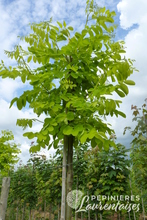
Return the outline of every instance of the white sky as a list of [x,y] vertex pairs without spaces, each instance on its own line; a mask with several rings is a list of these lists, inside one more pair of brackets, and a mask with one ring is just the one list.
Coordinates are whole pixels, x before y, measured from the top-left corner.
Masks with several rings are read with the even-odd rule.
[[[118,25],[117,35],[117,39],[124,39],[126,43],[126,49],[127,53],[126,56],[136,60],[135,66],[139,71],[139,73],[134,73],[131,77],[137,84],[133,87],[129,87],[130,92],[128,96],[123,99],[123,103],[120,109],[125,112],[128,117],[125,119],[120,117],[118,118],[109,118],[109,120],[116,132],[119,141],[126,145],[128,148],[130,141],[129,133],[127,136],[123,136],[123,130],[125,126],[132,125],[132,119],[131,104],[133,104],[141,107],[147,97],[147,76],[146,69],[147,57],[146,53],[147,49],[147,45],[146,41],[147,37],[147,0],[121,0],[123,1],[115,0],[97,0],[100,6],[105,6],[116,11],[117,12],[116,21]],[[0,0],[0,25],[1,29],[0,38],[0,59],[3,59],[7,65],[12,65],[12,61],[7,59],[3,51],[6,50],[13,50],[14,45],[16,45],[18,41],[17,35],[24,35],[30,32],[28,24],[32,22],[39,22],[45,20],[49,20],[52,16],[54,21],[61,21],[66,20],[67,24],[73,26],[76,30],[80,31],[84,24],[84,13],[86,0],[78,1],[80,0],[58,0],[54,1],[50,0]],[[22,152],[21,159],[25,162],[27,161],[29,154],[29,146],[31,141],[22,137],[23,131],[20,127],[16,126],[16,122],[17,118],[30,118],[35,117],[31,109],[24,109],[20,111],[14,106],[9,110],[9,105],[10,101],[24,90],[26,85],[22,84],[19,80],[15,80],[6,79],[4,80],[0,79],[0,130],[5,129],[9,129],[13,131],[16,141],[20,143]],[[33,129],[35,130],[39,129],[41,125],[37,124]],[[51,148],[50,153],[54,152]]]

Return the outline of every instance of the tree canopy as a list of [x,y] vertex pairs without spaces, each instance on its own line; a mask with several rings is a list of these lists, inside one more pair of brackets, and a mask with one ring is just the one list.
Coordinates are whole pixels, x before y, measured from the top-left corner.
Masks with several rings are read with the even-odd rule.
[[[125,114],[117,109],[122,101],[113,99],[112,95],[115,91],[121,97],[125,97],[129,91],[127,85],[134,85],[134,82],[127,78],[133,73],[132,61],[124,57],[125,50],[123,41],[114,42],[114,32],[115,28],[114,21],[115,11],[111,12],[105,8],[100,8],[95,5],[93,1],[87,1],[85,26],[81,32],[74,31],[72,26],[67,26],[64,20],[62,24],[57,20],[57,25],[53,24],[52,20],[30,25],[32,32],[27,36],[20,38],[29,44],[28,49],[24,50],[20,45],[16,45],[13,52],[4,51],[9,57],[16,60],[17,65],[12,67],[6,67],[2,61],[0,71],[0,75],[4,78],[8,77],[14,79],[20,77],[23,83],[27,81],[32,86],[19,97],[15,97],[11,102],[11,107],[15,102],[20,110],[28,104],[39,117],[43,113],[47,114],[40,132],[28,132],[23,135],[31,139],[37,136],[37,144],[31,147],[31,151],[38,151],[42,147],[48,146],[51,147],[50,138],[51,134],[53,137],[53,143],[55,148],[57,147],[59,140],[63,139],[64,135],[71,135],[81,142],[90,141],[93,147],[99,144],[99,148],[103,146],[107,149],[110,145],[114,145],[112,141],[108,139],[108,135],[112,134],[113,130],[109,128],[108,124],[103,121],[103,117],[109,115],[113,115],[125,117]],[[24,127],[31,127],[36,119],[18,119],[17,124]],[[32,63],[37,63],[37,67],[33,69],[31,66]]]

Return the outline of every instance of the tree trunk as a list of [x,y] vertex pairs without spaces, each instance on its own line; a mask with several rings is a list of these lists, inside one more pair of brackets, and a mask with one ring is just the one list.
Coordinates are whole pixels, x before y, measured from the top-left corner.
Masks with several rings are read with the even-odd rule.
[[60,220],[60,204],[58,204],[58,220]]
[[[143,197],[142,199],[142,203],[143,215],[144,220],[145,220],[145,213],[144,206]],[[142,195],[142,189],[141,191],[141,197]]]
[[[131,183],[131,179],[130,178],[130,183],[131,195],[133,195]],[[133,209],[134,220],[136,220],[136,218],[134,210]],[[129,175],[129,177],[130,177],[130,176]]]
[[102,214],[100,212],[100,220],[102,220]]
[[[78,172],[77,174],[77,178],[76,187],[77,192],[78,191],[79,179]],[[78,214],[79,213],[75,212],[75,220],[78,220]],[[77,164],[79,160],[78,153],[77,151],[77,153]],[[78,193],[76,195],[76,202],[78,198]]]
[[[68,137],[68,147],[67,162],[67,194],[72,191],[73,175],[73,136],[71,135],[69,136]],[[71,220],[72,218],[72,209],[66,202],[66,220]]]
[[63,151],[63,158],[62,173],[62,191],[61,206],[61,220],[66,220],[65,215],[65,208],[66,198],[65,200],[66,196],[66,151],[68,144],[68,137],[66,136],[64,136],[64,140]]
[[32,220],[34,220],[34,214],[35,210],[32,210]]
[[31,209],[30,207],[29,214],[29,220],[31,220]]
[[18,204],[20,202],[17,202],[17,206],[16,213],[16,220],[18,220],[18,213],[19,209]]
[[25,216],[25,204],[23,204],[22,216],[22,220],[24,220]]
[[52,204],[50,204],[49,211],[49,220],[51,220],[52,210]]
[[88,210],[88,220],[90,220],[90,210]]
[[4,177],[2,181],[1,197],[0,200],[0,220],[5,220],[6,211],[7,207],[7,201],[9,192],[10,184],[10,177]]
[[[88,220],[90,220],[90,209],[88,209]],[[89,192],[87,190],[87,196],[89,196]],[[89,201],[88,199],[88,203],[89,205]]]
[[81,220],[83,220],[83,212],[81,212]]
[[[78,220],[78,214],[79,213],[75,212],[75,220]],[[77,185],[76,189],[78,190],[78,176],[77,179]],[[76,202],[78,198],[78,193],[76,193]]]
[[95,220],[98,220],[98,210],[96,210],[95,215]]
[[130,216],[130,212],[128,212],[129,218],[129,220],[131,220]]
[[46,199],[44,202],[44,220],[46,216]]

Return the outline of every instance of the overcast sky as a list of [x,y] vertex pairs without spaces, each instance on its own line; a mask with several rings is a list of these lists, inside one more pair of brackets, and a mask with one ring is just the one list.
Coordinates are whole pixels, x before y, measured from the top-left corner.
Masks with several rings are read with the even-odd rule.
[[[130,139],[129,133],[125,136],[123,136],[123,131],[125,126],[132,126],[132,119],[131,104],[133,104],[141,107],[147,97],[147,75],[146,71],[147,59],[147,45],[146,41],[147,37],[147,0],[97,0],[98,6],[105,6],[110,9],[116,11],[117,15],[115,21],[118,26],[116,33],[116,40],[124,39],[126,43],[126,57],[137,60],[134,65],[139,71],[139,73],[135,73],[129,78],[134,80],[136,84],[135,86],[129,88],[129,95],[123,99],[123,102],[120,109],[125,112],[127,117],[126,119],[120,117],[118,118],[109,118],[109,122],[112,123],[112,126],[115,130],[117,135],[118,141],[129,147]],[[8,50],[11,51],[18,42],[17,36],[21,36],[29,33],[29,28],[28,24],[34,22],[49,20],[52,16],[54,21],[66,21],[67,25],[73,26],[76,30],[80,31],[84,25],[85,17],[85,10],[86,0],[55,0],[57,1],[49,0],[0,0],[0,59],[4,60],[7,65],[12,65],[12,61],[7,59],[7,58],[4,54],[4,50]],[[23,132],[21,127],[16,126],[16,122],[17,118],[31,118],[35,116],[32,110],[26,108],[20,111],[14,106],[9,110],[9,106],[11,99],[22,93],[28,85],[27,84],[23,85],[19,79],[15,80],[6,79],[4,80],[0,79],[0,130],[7,129],[12,130],[15,136],[15,140],[20,143],[22,152],[20,156],[24,163],[26,162],[29,156],[30,141],[22,136]],[[42,127],[39,123],[32,129],[37,131]],[[53,153],[53,149],[51,149],[49,153]]]

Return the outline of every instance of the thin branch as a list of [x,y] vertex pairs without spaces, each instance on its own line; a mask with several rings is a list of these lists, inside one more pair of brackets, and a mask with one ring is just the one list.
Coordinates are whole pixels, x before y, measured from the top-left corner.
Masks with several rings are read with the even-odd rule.
[[41,83],[42,86],[48,94],[50,94],[49,90],[42,84],[44,83]]

